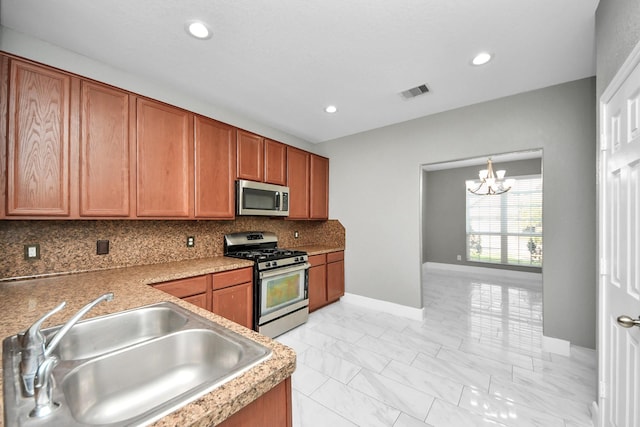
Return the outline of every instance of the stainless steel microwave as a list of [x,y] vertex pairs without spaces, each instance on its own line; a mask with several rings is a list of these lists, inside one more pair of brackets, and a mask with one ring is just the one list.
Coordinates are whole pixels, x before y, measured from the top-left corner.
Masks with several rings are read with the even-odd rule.
[[236,180],[236,215],[243,215],[270,216],[289,216],[289,188],[285,186],[281,186],[277,185],[246,180]]

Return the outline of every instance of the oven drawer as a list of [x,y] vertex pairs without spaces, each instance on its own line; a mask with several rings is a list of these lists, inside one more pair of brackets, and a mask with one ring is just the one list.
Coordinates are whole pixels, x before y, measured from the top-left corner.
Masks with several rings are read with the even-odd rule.
[[253,278],[252,269],[251,267],[250,267],[218,273],[212,275],[213,279],[212,288],[213,290],[220,289],[248,282],[252,282]]

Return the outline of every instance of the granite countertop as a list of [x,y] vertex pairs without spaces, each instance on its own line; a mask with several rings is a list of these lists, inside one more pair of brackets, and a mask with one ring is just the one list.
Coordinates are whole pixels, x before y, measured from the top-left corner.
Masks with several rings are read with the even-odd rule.
[[338,251],[344,251],[344,247],[338,247],[319,245],[308,245],[304,246],[301,246],[293,248],[298,250],[307,252],[309,256],[316,255]]
[[[209,258],[145,266],[132,267],[0,283],[0,337],[4,338],[25,330],[37,319],[63,301],[67,301],[67,307],[44,322],[44,328],[64,323],[74,313],[90,301],[107,292],[114,292],[114,301],[99,304],[85,316],[89,318],[164,301],[171,301],[272,349],[272,355],[269,359],[208,394],[168,415],[151,425],[160,427],[177,426],[206,426],[218,424],[290,376],[295,370],[296,356],[293,350],[277,342],[208,311],[197,307],[147,285],[187,277],[252,266],[253,262],[220,256]],[[309,247],[317,251],[332,251],[340,248]],[[2,399],[0,394],[0,423],[3,423]],[[0,365],[0,393],[2,377]]]

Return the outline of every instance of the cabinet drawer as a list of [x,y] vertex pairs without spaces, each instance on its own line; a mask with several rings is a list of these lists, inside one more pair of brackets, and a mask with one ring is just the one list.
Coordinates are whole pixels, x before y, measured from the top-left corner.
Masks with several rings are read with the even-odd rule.
[[320,255],[316,255],[310,256],[308,258],[308,262],[309,262],[311,266],[315,266],[319,265],[326,264],[326,254],[318,254]]
[[217,273],[213,274],[213,285],[212,287],[214,290],[223,288],[248,282],[252,282],[252,268],[248,267],[248,268],[239,269],[225,272]]
[[339,261],[344,259],[344,251],[339,251],[335,252],[332,252],[327,254],[327,262],[329,263]]
[[189,297],[183,298],[183,301],[185,301],[202,308],[207,310],[211,310],[209,308],[208,299],[208,295],[205,293],[200,293],[202,294],[194,295]]
[[188,278],[152,285],[156,288],[177,297],[182,298],[202,293],[207,292],[208,276],[197,276],[195,277]]

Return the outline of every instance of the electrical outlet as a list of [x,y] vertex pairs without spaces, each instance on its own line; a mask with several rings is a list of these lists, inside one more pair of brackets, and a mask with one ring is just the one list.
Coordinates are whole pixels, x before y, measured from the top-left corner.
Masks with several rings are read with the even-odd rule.
[[299,238],[299,233],[298,231],[294,231],[294,238],[297,238],[295,239]]
[[195,246],[195,237],[193,236],[188,236],[187,239],[186,246],[190,248]]
[[104,255],[109,254],[109,240],[98,240],[97,243],[97,247],[96,254],[99,255]]
[[461,255],[457,255],[457,260],[459,261],[463,260],[462,259]]
[[31,260],[40,259],[40,245],[36,243],[37,244],[34,244],[24,245],[24,259],[27,260]]

